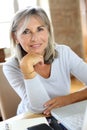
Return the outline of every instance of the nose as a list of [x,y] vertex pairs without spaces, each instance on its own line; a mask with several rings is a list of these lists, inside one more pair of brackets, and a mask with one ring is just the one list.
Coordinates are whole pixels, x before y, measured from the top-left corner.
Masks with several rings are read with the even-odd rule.
[[32,33],[31,38],[31,40],[32,42],[37,41],[38,38],[37,33]]

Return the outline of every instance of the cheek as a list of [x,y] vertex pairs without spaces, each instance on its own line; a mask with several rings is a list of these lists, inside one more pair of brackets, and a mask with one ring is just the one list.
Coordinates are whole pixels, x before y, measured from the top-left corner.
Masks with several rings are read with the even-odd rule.
[[18,36],[17,38],[18,42],[22,45],[20,46],[25,46],[26,44],[26,39],[21,36]]
[[26,46],[27,44],[23,38],[19,37],[18,36],[18,41],[24,50],[26,51]]
[[44,42],[47,43],[48,43],[48,33],[45,33],[41,35]]
[[28,51],[28,38],[24,36],[20,35],[17,34],[16,37],[18,44],[19,42],[21,46],[27,53]]
[[24,38],[22,36],[18,36],[17,39],[19,42],[19,43],[23,43],[24,42]]

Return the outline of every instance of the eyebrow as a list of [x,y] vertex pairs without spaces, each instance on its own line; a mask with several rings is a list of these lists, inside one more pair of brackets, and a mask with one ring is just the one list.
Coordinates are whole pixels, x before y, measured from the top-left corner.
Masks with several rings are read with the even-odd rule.
[[[41,27],[46,27],[43,25],[39,26],[36,28]],[[25,28],[25,30],[31,30],[29,28]]]
[[43,24],[42,26],[38,26],[41,27],[45,27]]

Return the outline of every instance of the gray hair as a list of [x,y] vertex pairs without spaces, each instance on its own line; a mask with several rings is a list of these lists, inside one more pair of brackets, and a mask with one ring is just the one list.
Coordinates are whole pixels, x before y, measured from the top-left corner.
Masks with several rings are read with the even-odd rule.
[[26,7],[26,8],[21,10],[16,13],[13,19],[13,21],[10,28],[10,39],[14,46],[16,45],[16,44],[15,40],[14,35],[16,32],[18,28],[21,21],[24,20],[24,23],[21,29],[21,32],[19,33],[22,33],[24,29],[25,29],[28,22],[29,17],[33,16],[37,16],[38,17],[43,21],[47,28],[49,33],[48,44],[47,48],[45,49],[44,60],[46,64],[52,63],[52,61],[53,61],[56,56],[57,58],[57,53],[55,49],[54,37],[53,36],[52,29],[49,18],[48,17],[46,13],[42,8],[38,7]]

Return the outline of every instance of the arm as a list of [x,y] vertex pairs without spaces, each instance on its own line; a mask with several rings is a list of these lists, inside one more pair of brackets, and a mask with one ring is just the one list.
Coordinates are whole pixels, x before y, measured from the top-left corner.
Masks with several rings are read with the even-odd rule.
[[[8,61],[3,64],[3,71],[12,88],[13,88],[20,97],[22,100],[25,96],[26,98],[26,92],[24,80],[23,74],[21,73],[18,61],[15,57],[12,58],[8,60]],[[26,70],[27,72],[27,68],[26,66]]]
[[[38,77],[38,75],[31,79],[24,79],[23,75],[20,70],[17,60],[15,60],[14,58],[12,59],[11,60],[6,62],[3,67],[3,70],[6,77],[12,87],[20,97],[25,104],[27,106],[23,106],[23,108],[26,107],[24,108],[29,107],[26,109],[30,109],[34,112],[39,113],[43,111],[45,109],[43,105],[45,102],[49,100],[49,97],[42,84]],[[25,103],[29,103],[29,105],[27,104]]]
[[46,108],[43,106],[44,103],[50,99],[42,83],[39,78],[37,73],[35,71],[34,66],[39,63],[43,62],[43,56],[42,56],[38,54],[36,54],[30,53],[23,57],[20,63],[20,67],[22,72],[24,76],[25,85],[28,101],[29,99],[31,109],[35,112],[44,112],[42,111]]
[[35,71],[34,66],[39,63],[42,63],[42,65],[44,61],[43,60],[43,56],[38,54],[31,53],[29,54],[25,55],[20,62],[20,68],[24,76],[24,79],[31,79],[35,77],[37,75]]
[[45,103],[44,106],[48,108],[44,111],[44,114],[49,115],[51,110],[54,108],[65,106],[73,103],[76,102],[83,100],[86,100],[87,98],[87,88],[85,88],[81,90],[67,95],[63,96],[56,97]]
[[22,99],[26,98],[26,93],[24,81],[23,76],[20,70],[17,60],[13,57],[14,58],[12,58],[3,64],[3,71],[7,79],[11,86],[19,96],[21,99]]
[[29,79],[25,80],[25,84],[27,96],[30,103],[31,110],[38,113],[42,113],[46,108],[42,105],[49,100],[50,100],[50,99],[45,89],[38,76],[38,73],[37,76],[36,76],[33,78],[29,80],[27,80]]
[[[63,55],[64,53],[64,61],[65,59],[64,63],[66,63],[63,65],[67,65],[69,71],[76,77],[77,77],[77,79],[81,81],[86,85],[87,85],[87,63],[86,63],[71,50],[72,49],[67,48],[64,52]],[[71,104],[72,103],[87,99],[87,87],[85,87],[85,88],[79,91],[72,93],[71,93],[67,95],[56,97],[49,101],[44,104],[47,108],[47,110],[43,111],[45,112],[43,113],[48,115],[50,113],[51,109],[58,107],[60,107]]]
[[[85,62],[84,61],[84,60],[80,58],[76,55],[73,53],[72,52],[72,57],[73,57],[70,61],[71,63],[70,67],[71,65],[71,71],[72,75],[73,75],[79,80],[85,84],[83,85],[87,85],[87,63]],[[74,55],[75,55],[76,56],[74,56]],[[72,61],[71,62],[71,60],[72,60]]]

